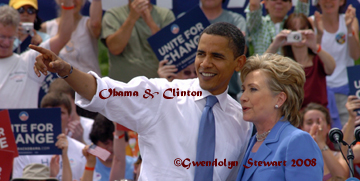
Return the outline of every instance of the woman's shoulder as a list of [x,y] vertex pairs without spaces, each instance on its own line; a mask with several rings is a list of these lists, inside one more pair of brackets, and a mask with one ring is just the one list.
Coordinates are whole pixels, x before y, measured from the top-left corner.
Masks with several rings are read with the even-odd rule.
[[292,141],[297,140],[312,140],[313,142],[313,138],[310,135],[310,134],[298,128],[297,128],[290,124],[288,124],[284,129],[282,133],[284,135]]

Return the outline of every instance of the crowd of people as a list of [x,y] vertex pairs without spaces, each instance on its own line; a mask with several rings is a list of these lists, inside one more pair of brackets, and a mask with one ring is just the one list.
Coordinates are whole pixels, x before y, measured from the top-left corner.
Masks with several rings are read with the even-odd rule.
[[[360,122],[360,118],[354,110],[360,109],[360,98],[349,94],[349,85],[346,68],[354,65],[354,61],[360,58],[359,25],[353,5],[346,6],[346,0],[318,0],[315,14],[309,17],[310,0],[298,0],[293,14],[288,14],[293,5],[291,0],[250,0],[245,11],[246,17],[222,8],[225,0],[201,0],[201,9],[211,24],[201,32],[194,62],[180,71],[167,60],[158,60],[147,39],[175,20],[175,15],[171,10],[151,4],[149,0],[128,0],[128,4],[110,9],[103,13],[101,0],[92,0],[87,17],[80,13],[87,0],[55,0],[58,7],[58,18],[43,23],[38,14],[40,10],[37,0],[10,0],[8,5],[0,6],[0,109],[45,108],[61,108],[61,134],[57,136],[56,146],[63,151],[61,155],[21,155],[14,158],[11,180],[54,180],[111,181],[124,179],[133,180],[302,180],[346,180],[352,173],[360,179],[360,173],[349,168],[348,163],[341,153],[347,154],[347,147],[331,143],[328,137],[329,130],[334,127],[342,129],[345,141],[350,144],[354,139],[354,129]],[[149,99],[139,96],[111,97],[111,90],[132,92],[149,90],[161,94],[170,89],[202,92],[196,96],[176,96],[172,99],[166,99],[162,96],[153,96]],[[98,40],[107,48],[109,59],[109,77],[102,77],[98,60]],[[105,161],[89,152],[95,145],[109,152],[110,156]],[[355,158],[354,163],[356,169],[360,163],[360,143],[353,146]],[[51,81],[45,95],[39,94],[39,89]],[[102,90],[109,90],[107,100],[101,96]],[[237,162],[231,168],[226,166],[226,160]],[[260,166],[265,163],[276,162],[275,166]],[[215,162],[224,160],[225,167]],[[264,7],[267,15],[262,15]]]

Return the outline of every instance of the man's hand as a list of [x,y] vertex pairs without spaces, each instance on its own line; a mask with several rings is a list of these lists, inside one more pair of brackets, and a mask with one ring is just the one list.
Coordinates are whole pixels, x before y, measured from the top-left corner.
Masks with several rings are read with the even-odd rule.
[[56,177],[58,175],[60,168],[59,159],[60,161],[60,156],[58,155],[53,155],[50,162],[50,177]]
[[316,52],[318,48],[316,38],[316,36],[313,30],[309,29],[307,30],[299,30],[300,33],[301,31],[302,37],[303,38],[301,42],[305,44],[308,47],[314,52]]
[[33,30],[34,35],[31,40],[31,44],[38,45],[43,41],[40,35],[37,34],[36,30]]
[[345,106],[347,109],[349,113],[349,116],[355,120],[357,116],[357,112],[353,110],[358,109],[360,109],[360,99],[353,95],[349,95],[351,96],[348,96],[347,102]]
[[260,5],[262,2],[262,0],[250,0],[249,3],[249,8],[251,12],[254,11],[258,10],[261,6]]
[[63,133],[62,133],[57,137],[58,141],[55,143],[55,147],[56,146],[60,149],[62,150],[63,154],[67,154],[68,146],[68,141],[66,135]]
[[39,77],[41,76],[40,72],[46,76],[48,71],[55,73],[57,73],[61,76],[63,76],[68,75],[71,69],[71,68],[70,64],[69,64],[63,60],[54,53],[51,51],[44,48],[33,45],[29,45],[29,49],[30,48],[41,53],[36,57],[36,61],[34,66],[34,70],[37,76]]
[[168,60],[163,60],[159,62],[159,67],[157,72],[160,78],[165,78],[170,82],[176,77],[176,73],[174,73],[178,70],[177,69],[175,65],[169,65],[165,64],[168,63]]
[[95,167],[96,161],[96,156],[92,155],[93,154],[88,153],[88,148],[89,150],[90,145],[86,145],[83,149],[82,152],[86,159],[87,160],[86,165],[86,166],[91,167]]
[[85,144],[83,138],[83,133],[84,131],[80,121],[78,120],[74,120],[76,121],[72,121],[68,123],[68,131],[72,133],[71,137]]
[[146,9],[148,9],[149,3],[149,1],[147,0],[133,0],[131,3],[131,0],[129,0],[129,4],[130,12],[129,16],[133,18],[135,19],[133,20],[136,20],[143,14]]

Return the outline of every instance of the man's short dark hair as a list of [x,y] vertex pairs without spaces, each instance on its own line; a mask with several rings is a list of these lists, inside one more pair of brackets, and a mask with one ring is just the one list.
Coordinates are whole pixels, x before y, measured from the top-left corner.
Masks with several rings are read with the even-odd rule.
[[49,88],[49,92],[61,92],[67,94],[68,94],[73,98],[71,99],[75,99],[75,92],[69,84],[63,79],[60,79],[58,78],[56,79],[51,83]]
[[201,34],[200,37],[201,40],[201,36],[205,33],[211,35],[215,35],[222,36],[228,39],[229,41],[229,48],[233,49],[234,58],[236,58],[244,54],[245,43],[245,39],[241,31],[235,26],[229,23],[223,22],[220,22],[209,25]]
[[41,103],[41,108],[50,107],[59,107],[63,105],[67,110],[70,116],[72,110],[71,103],[69,97],[65,94],[61,92],[49,92],[42,98]]
[[92,143],[97,144],[98,142],[99,141],[103,143],[105,143],[109,140],[113,140],[114,124],[113,122],[107,119],[107,118],[100,114],[99,114],[95,117],[94,121],[94,125],[93,123],[92,129],[89,136],[90,136],[90,141],[91,139]]

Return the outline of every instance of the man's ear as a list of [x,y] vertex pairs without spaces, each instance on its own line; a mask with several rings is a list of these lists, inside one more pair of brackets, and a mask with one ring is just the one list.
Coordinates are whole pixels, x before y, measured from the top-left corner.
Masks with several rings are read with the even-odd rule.
[[287,94],[286,96],[285,92],[280,92],[277,96],[277,103],[276,103],[280,108],[282,106],[287,99]]
[[237,65],[236,66],[235,71],[239,72],[243,66],[244,66],[246,62],[246,58],[245,55],[242,55],[238,57],[237,56],[236,60],[235,60]]

